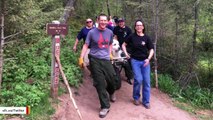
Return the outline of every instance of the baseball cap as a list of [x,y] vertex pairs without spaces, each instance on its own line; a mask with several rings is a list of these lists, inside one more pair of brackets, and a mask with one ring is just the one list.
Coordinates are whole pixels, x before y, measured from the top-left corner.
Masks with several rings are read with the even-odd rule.
[[119,17],[118,22],[124,22],[125,21],[124,18],[120,18]]
[[118,23],[118,17],[117,16],[113,16],[114,22],[117,23]]

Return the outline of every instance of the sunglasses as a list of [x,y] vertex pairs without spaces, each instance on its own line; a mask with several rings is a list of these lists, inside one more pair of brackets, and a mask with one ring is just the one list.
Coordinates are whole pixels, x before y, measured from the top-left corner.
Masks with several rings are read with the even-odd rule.
[[92,23],[92,21],[86,21],[86,23]]

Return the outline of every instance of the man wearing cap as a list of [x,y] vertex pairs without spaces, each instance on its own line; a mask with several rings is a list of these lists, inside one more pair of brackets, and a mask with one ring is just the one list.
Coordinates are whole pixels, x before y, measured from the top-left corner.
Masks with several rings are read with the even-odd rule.
[[[87,18],[85,22],[86,25],[84,26],[78,34],[75,41],[73,48],[73,51],[76,52],[77,50],[77,46],[80,40],[83,39],[83,43],[85,43],[85,42],[88,32],[94,28],[96,27],[93,26],[93,22],[91,18]],[[84,65],[87,66],[88,70],[89,68],[89,63],[88,56],[85,55],[84,60]],[[89,53],[90,49],[88,49],[87,51],[87,55]]]
[[121,47],[123,43],[126,38],[132,33],[131,29],[127,26],[125,24],[125,20],[123,18],[119,18],[118,21],[118,26],[115,27],[113,31],[113,32],[115,36],[119,42],[119,43]]
[[86,19],[85,24],[86,22],[86,26],[82,28],[80,32],[78,34],[76,38],[76,39],[75,43],[73,47],[73,51],[77,52],[75,51],[77,51],[77,46],[79,41],[83,38],[84,43],[85,42],[87,35],[90,30],[94,28],[92,19],[91,18],[87,18],[89,19]]
[[[123,18],[119,18],[118,21],[118,26],[115,27],[113,31],[115,39],[116,39],[120,42],[119,43],[121,47],[125,39],[127,39],[127,38],[132,32],[132,31],[129,27],[125,25],[125,20]],[[129,60],[128,62],[123,65],[127,79],[127,82],[130,84],[132,84],[133,74],[130,64]],[[130,55],[131,54],[131,50],[130,47],[127,46],[127,51]]]

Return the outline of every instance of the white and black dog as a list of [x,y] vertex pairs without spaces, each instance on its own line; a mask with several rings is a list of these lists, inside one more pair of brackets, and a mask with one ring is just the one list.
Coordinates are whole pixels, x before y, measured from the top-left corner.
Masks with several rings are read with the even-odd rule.
[[113,39],[112,48],[112,55],[114,60],[119,60],[117,61],[123,62],[124,60],[124,53],[121,48],[118,41],[119,40]]
[[[130,72],[126,70],[127,69],[131,69],[131,66],[130,66],[126,57],[124,53],[121,48],[119,43],[118,40],[114,39],[113,38],[112,49],[112,54],[113,58],[112,63],[118,78],[119,79],[117,83],[117,88],[118,90],[121,86],[121,78],[120,73],[121,73],[123,66],[125,69],[125,74],[126,72]],[[129,84],[133,84],[132,83],[130,79],[127,79],[127,81]]]

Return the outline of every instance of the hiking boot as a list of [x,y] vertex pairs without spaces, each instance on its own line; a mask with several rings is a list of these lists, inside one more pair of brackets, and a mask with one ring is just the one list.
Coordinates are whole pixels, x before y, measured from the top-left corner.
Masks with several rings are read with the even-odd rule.
[[132,84],[133,79],[127,79],[127,81],[131,86]]
[[146,109],[150,109],[150,104],[143,104],[143,105]]
[[140,104],[139,100],[133,100],[133,104],[137,106],[140,105]]
[[116,101],[116,97],[114,92],[111,96],[110,94],[110,100],[111,102],[115,102]]
[[109,108],[105,108],[101,109],[101,111],[99,112],[99,116],[100,118],[104,118],[107,114],[109,112]]

